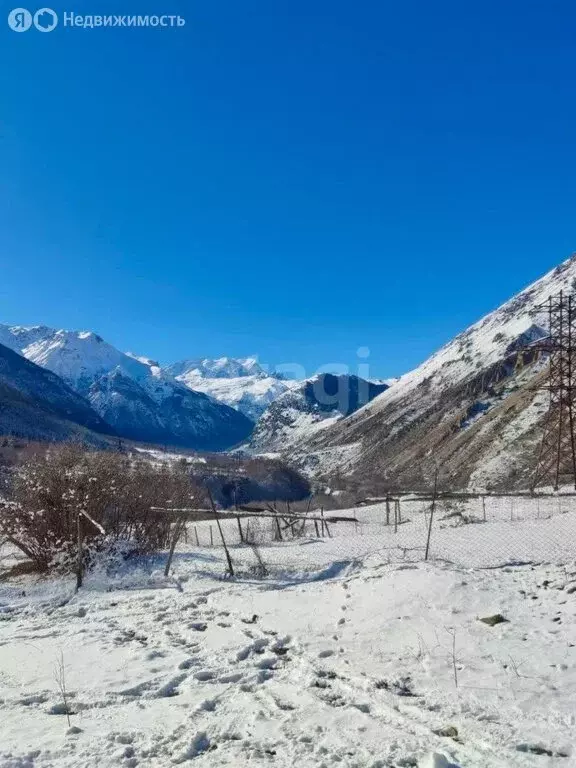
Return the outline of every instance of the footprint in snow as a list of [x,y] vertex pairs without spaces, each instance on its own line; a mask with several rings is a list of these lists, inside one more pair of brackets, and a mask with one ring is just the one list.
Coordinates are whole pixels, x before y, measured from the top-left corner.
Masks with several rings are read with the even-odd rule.
[[210,712],[214,712],[216,708],[217,703],[217,699],[206,699],[199,705],[198,709],[201,711]]
[[241,681],[245,676],[241,673],[229,673],[223,675],[218,678],[218,683],[237,683]]
[[254,640],[254,642],[242,648],[237,652],[236,657],[236,661],[245,661],[253,652],[258,654],[263,653],[265,648],[270,642],[268,638],[259,638]]
[[196,631],[202,632],[206,631],[208,625],[204,622],[192,622],[187,625],[188,628],[193,630]]
[[265,657],[260,660],[255,664],[258,669],[268,670],[275,669],[279,661],[276,655],[269,657]]
[[207,682],[213,680],[215,676],[215,673],[209,670],[200,670],[193,675],[195,679],[200,682]]
[[198,661],[194,659],[190,658],[188,658],[179,663],[178,668],[178,669],[182,670],[186,670],[191,668],[197,664],[198,664]]
[[187,678],[187,674],[181,674],[176,676],[162,686],[155,694],[155,698],[167,698],[179,695],[178,686]]

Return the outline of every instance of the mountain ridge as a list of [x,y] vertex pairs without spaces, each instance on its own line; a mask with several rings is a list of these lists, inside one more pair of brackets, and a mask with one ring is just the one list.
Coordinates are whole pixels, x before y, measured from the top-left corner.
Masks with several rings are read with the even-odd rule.
[[370,403],[339,422],[291,447],[284,455],[311,472],[329,477],[338,471],[359,487],[399,487],[411,490],[431,489],[436,466],[442,466],[443,480],[449,487],[502,488],[528,487],[538,448],[547,406],[545,393],[534,389],[533,382],[542,374],[545,358],[529,352],[533,342],[547,335],[545,318],[534,310],[559,291],[571,292],[576,286],[576,255],[573,255],[459,334]]
[[0,339],[7,341],[12,350],[34,363],[56,374],[70,387],[88,400],[103,419],[112,424],[120,436],[147,442],[158,442],[200,450],[225,450],[245,440],[252,430],[253,422],[241,413],[201,392],[194,391],[177,381],[150,359],[125,354],[106,342],[96,333],[89,331],[72,331],[51,329],[46,326],[14,326],[0,325]]
[[56,375],[36,365],[5,345],[0,344],[0,434],[27,438],[48,440],[78,438],[91,443],[105,443],[107,437],[114,437],[114,431],[98,414],[85,399],[72,390]]
[[288,447],[323,429],[352,413],[388,388],[387,384],[377,384],[354,375],[322,373],[305,380],[281,395],[270,405],[257,422],[249,443],[251,452],[283,452]]

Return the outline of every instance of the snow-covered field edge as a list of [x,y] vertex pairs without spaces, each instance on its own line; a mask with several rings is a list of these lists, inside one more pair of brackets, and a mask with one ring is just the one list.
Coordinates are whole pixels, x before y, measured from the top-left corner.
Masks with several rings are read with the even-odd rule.
[[[411,545],[422,540],[427,511],[407,508],[398,530],[384,524],[381,506],[355,509],[358,524],[331,525],[331,537],[265,543],[259,548],[271,574],[260,580],[250,571],[249,548],[230,542],[239,576],[226,579],[223,547],[209,545],[209,522],[197,523],[200,548],[191,529],[177,551],[169,579],[163,576],[166,554],[91,572],[78,595],[72,579],[48,579],[26,576],[0,582],[0,692],[2,713],[1,768],[60,766],[164,766],[192,762],[199,765],[345,766],[351,768],[568,766],[574,764],[576,731],[574,700],[576,677],[576,565],[574,511],[555,500],[534,509],[531,502],[489,506],[486,522],[476,520],[478,509],[464,509],[465,521],[440,508],[432,540],[432,561],[425,564]],[[225,537],[232,539],[235,521],[225,521]],[[492,627],[480,620],[497,615],[504,619]],[[385,542],[376,552],[372,541]]]

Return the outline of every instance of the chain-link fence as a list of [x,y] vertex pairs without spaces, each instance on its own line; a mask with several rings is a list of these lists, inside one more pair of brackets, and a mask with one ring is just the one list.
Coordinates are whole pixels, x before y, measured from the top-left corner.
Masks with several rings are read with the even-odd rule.
[[[425,559],[450,562],[462,567],[487,568],[517,563],[536,562],[565,563],[576,559],[576,496],[518,496],[439,497],[435,502],[407,497],[324,514],[315,509],[305,518],[280,515],[276,518],[242,514],[238,518],[228,517],[221,520],[221,527],[236,573],[266,574],[321,573],[373,555],[385,562],[418,562]],[[226,566],[221,534],[215,519],[195,522],[189,520],[177,547],[175,565],[182,557],[208,572],[221,572]]]
[[[455,496],[450,498],[440,497],[434,501],[410,497],[399,497],[335,512],[311,510],[307,513],[262,515],[243,512],[236,516],[229,513],[202,519],[190,516],[180,534],[171,565],[172,574],[193,573],[220,577],[230,571],[223,540],[228,550],[235,575],[246,577],[326,578],[361,560],[374,557],[374,563],[414,563],[426,560],[447,562],[466,568],[488,568],[521,563],[548,563],[565,564],[576,560],[576,496],[561,495],[553,496]],[[11,545],[5,543],[0,549],[0,580],[14,573],[26,572],[26,558]],[[159,553],[141,564],[143,568],[164,569],[168,553]]]

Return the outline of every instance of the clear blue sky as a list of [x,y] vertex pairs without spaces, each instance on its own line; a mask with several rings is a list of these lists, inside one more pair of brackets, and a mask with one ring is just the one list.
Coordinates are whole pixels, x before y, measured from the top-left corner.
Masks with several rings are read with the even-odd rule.
[[168,361],[186,357],[257,354],[267,363],[299,362],[311,372],[329,362],[355,364],[357,347],[368,346],[374,375],[396,375],[414,366],[449,338],[576,250],[576,9],[573,2],[494,0],[478,3],[455,1],[246,0],[99,2],[52,6],[58,13],[181,13],[188,21],[183,29],[57,29],[50,33],[13,33],[4,21],[12,4],[4,4],[0,42],[0,322],[94,329],[117,346]]

